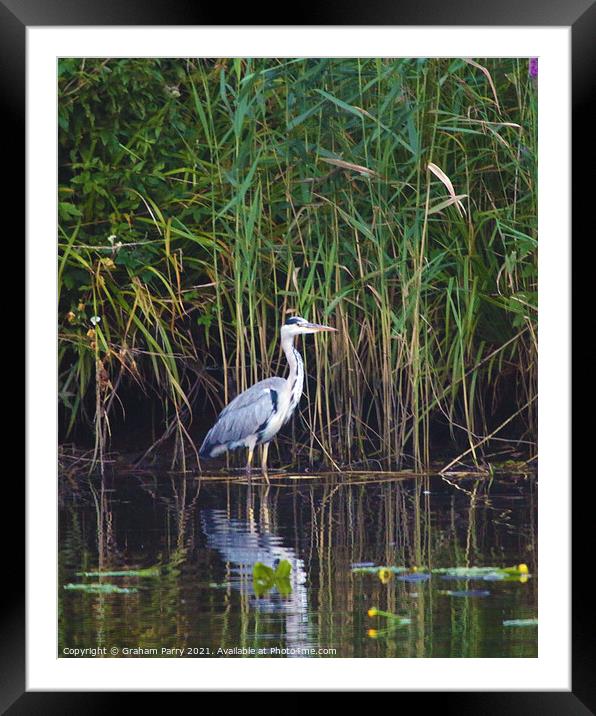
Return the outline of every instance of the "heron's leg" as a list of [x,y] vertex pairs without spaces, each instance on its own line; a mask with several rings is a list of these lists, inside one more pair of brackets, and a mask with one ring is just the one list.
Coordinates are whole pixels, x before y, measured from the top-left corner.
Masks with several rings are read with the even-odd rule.
[[254,449],[253,445],[248,448],[248,459],[246,468],[246,472],[250,477],[251,472]]
[[264,443],[262,447],[262,472],[265,477],[267,482],[269,482],[267,467],[267,462],[269,443]]

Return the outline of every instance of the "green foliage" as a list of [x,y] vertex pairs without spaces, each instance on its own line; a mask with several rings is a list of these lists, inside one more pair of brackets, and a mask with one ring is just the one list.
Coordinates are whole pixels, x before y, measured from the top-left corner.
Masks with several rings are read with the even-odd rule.
[[285,560],[281,560],[274,569],[260,562],[255,563],[253,567],[253,588],[256,595],[259,598],[264,596],[275,587],[281,596],[287,596],[291,594],[292,590],[290,581],[291,565],[289,561]]
[[389,572],[393,574],[400,574],[409,571],[408,567],[402,566],[360,566],[358,567],[352,567],[351,571],[354,573],[378,574],[380,570]]
[[437,568],[431,570],[433,574],[445,575],[448,578],[465,580],[466,579],[472,579],[488,581],[514,581],[525,582],[533,575],[530,575],[526,564],[521,564],[510,567],[503,568],[486,566],[487,567],[459,567]]
[[160,576],[160,571],[158,567],[149,567],[151,568],[126,570],[106,571],[96,571],[76,572],[77,576],[94,577],[128,577],[132,576],[139,577],[155,577]]
[[94,594],[128,594],[135,593],[139,590],[135,588],[120,587],[116,585],[107,583],[71,583],[64,585],[64,590],[75,591],[79,591]]
[[527,627],[538,626],[538,618],[531,618],[527,619],[523,619],[503,620],[503,626],[512,627]]
[[[95,397],[90,422],[96,435],[96,456],[102,457],[110,435],[110,419],[124,384],[137,386],[164,405],[167,427],[183,457],[195,397],[202,394],[217,407],[259,378],[279,372],[278,328],[288,309],[340,328],[332,342],[318,341],[307,357],[310,399],[293,435],[292,447],[310,460],[332,456],[345,462],[373,456],[391,465],[400,464],[407,445],[418,466],[430,463],[431,420],[441,419],[468,442],[475,460],[485,436],[499,427],[491,420],[505,379],[513,386],[515,413],[525,426],[518,437],[536,438],[537,269],[536,90],[524,60],[490,59],[477,64],[459,59],[233,59],[64,59],[59,64],[60,184],[59,188],[60,398],[68,415],[67,432],[86,414],[85,404]],[[213,367],[221,371],[223,386],[213,378]]]

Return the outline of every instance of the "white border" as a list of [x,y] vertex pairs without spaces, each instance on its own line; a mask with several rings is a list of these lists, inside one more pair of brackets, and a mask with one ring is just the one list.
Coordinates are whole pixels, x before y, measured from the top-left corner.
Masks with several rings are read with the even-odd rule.
[[[570,343],[570,28],[324,28],[318,27],[296,28],[27,28],[27,303],[28,374],[27,569],[27,690],[147,690],[304,688],[442,690],[570,690]],[[56,309],[54,302],[56,279],[56,58],[74,56],[156,56],[413,56],[539,56],[539,158],[540,304],[539,415],[540,471],[539,526],[539,657],[535,659],[466,659],[463,666],[459,659],[270,659],[266,662],[254,659],[57,659],[56,520]]]

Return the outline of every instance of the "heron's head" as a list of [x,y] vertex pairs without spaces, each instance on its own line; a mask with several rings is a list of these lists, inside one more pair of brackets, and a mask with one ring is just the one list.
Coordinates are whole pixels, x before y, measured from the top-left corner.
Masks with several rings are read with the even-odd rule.
[[310,322],[299,316],[290,316],[287,319],[281,330],[282,336],[295,336],[301,334],[309,334],[321,332],[335,332],[337,329],[323,325]]

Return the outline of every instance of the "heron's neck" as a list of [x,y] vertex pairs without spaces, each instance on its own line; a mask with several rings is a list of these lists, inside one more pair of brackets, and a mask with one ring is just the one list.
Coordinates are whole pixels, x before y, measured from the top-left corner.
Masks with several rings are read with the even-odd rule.
[[282,339],[282,347],[286,356],[289,366],[290,371],[287,379],[293,394],[301,395],[302,391],[304,376],[304,369],[302,357],[294,345],[294,337],[287,336]]

